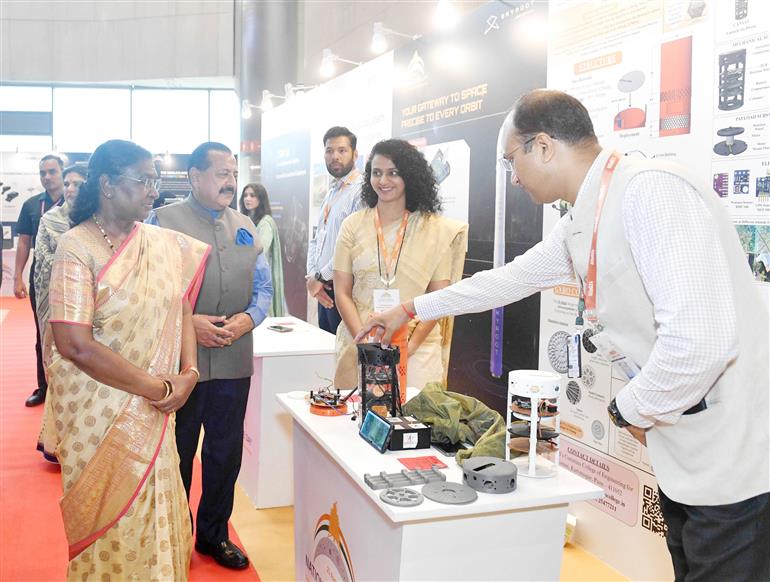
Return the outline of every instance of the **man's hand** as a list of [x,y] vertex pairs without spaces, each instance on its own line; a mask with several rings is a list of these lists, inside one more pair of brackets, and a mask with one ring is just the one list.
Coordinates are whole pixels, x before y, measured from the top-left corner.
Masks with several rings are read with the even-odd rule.
[[14,293],[15,297],[19,299],[25,299],[28,295],[28,291],[26,286],[21,276],[14,276]]
[[185,404],[196,384],[196,377],[191,374],[178,375],[163,376],[164,379],[168,379],[172,382],[174,390],[168,397],[157,401],[151,401],[150,404],[163,413],[169,414],[178,410]]
[[306,277],[306,286],[309,295],[314,298],[324,307],[328,309],[333,308],[334,303],[330,296],[326,293],[326,289],[331,289],[322,282],[311,276]]
[[638,441],[644,446],[646,447],[646,429],[645,429],[631,425],[624,428]]
[[232,330],[228,329],[225,326],[219,327],[213,324],[218,323],[224,323],[227,319],[223,316],[213,316],[198,314],[192,316],[196,336],[196,340],[199,345],[209,348],[216,348],[230,345],[234,339],[234,334]]
[[251,316],[246,313],[238,313],[225,320],[225,325],[220,329],[230,331],[232,334],[231,339],[231,343],[237,340],[244,335],[249,332],[255,327]]
[[404,325],[409,319],[404,309],[399,305],[383,313],[375,313],[371,314],[359,332],[355,337],[355,342],[360,342],[366,338],[374,330],[374,342],[379,341],[383,347],[388,347],[394,333]]

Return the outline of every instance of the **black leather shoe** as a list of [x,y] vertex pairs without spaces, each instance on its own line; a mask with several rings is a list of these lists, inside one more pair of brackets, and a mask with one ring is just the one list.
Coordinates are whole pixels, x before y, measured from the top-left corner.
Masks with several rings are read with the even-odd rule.
[[216,544],[211,544],[200,540],[196,540],[195,549],[198,553],[211,556],[220,565],[227,568],[239,570],[249,567],[249,561],[247,557],[240,548],[228,539]]
[[45,402],[46,394],[46,390],[40,388],[36,388],[33,392],[31,396],[25,401],[25,406],[30,407],[37,406]]

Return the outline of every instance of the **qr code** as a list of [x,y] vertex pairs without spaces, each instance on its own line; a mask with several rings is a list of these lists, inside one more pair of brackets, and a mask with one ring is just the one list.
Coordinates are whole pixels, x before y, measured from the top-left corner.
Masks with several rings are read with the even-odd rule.
[[658,491],[644,484],[643,489],[642,520],[642,527],[659,536],[665,537],[667,530],[662,514],[660,505]]

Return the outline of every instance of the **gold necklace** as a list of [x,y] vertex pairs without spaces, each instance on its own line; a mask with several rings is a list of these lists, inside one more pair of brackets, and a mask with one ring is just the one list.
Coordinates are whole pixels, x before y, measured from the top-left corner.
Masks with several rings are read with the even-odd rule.
[[100,231],[105,240],[109,246],[113,254],[115,253],[115,247],[97,218],[95,213],[92,218],[97,227]]

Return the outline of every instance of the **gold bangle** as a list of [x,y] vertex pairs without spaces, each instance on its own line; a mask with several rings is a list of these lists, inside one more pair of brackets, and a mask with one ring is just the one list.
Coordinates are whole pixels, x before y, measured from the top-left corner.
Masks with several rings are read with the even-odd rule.
[[196,384],[200,379],[200,373],[196,366],[189,365],[184,368],[180,373],[181,376],[189,371],[193,372],[196,376]]
[[161,399],[165,399],[169,397],[173,392],[173,385],[170,380],[164,379],[163,382],[164,386],[166,390],[164,397]]

